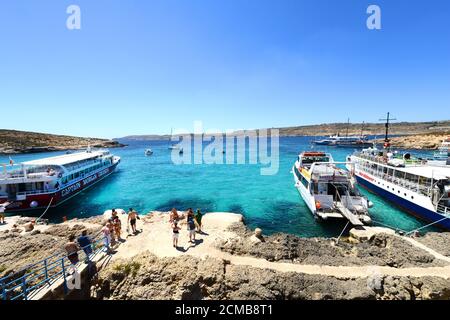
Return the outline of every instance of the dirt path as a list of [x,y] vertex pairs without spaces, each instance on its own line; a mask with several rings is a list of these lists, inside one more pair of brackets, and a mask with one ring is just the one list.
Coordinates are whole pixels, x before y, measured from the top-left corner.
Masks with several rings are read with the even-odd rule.
[[[118,247],[117,253],[113,255],[112,261],[123,258],[130,258],[147,250],[160,257],[174,257],[188,254],[200,258],[211,257],[225,260],[232,264],[250,266],[257,268],[265,268],[283,272],[294,272],[315,275],[322,275],[345,279],[352,278],[363,278],[378,274],[394,276],[404,276],[419,277],[430,276],[450,279],[450,265],[443,267],[434,267],[396,268],[384,266],[341,266],[307,265],[279,262],[270,262],[264,259],[245,256],[232,255],[219,250],[215,246],[218,241],[230,239],[236,236],[233,232],[227,231],[228,226],[234,223],[242,221],[242,215],[227,213],[209,213],[203,217],[204,234],[197,234],[197,244],[189,244],[185,222],[181,224],[181,229],[179,243],[180,248],[176,249],[172,247],[172,235],[170,227],[168,214],[155,212],[138,221],[138,230],[142,230],[139,234],[128,236],[125,242]],[[402,237],[415,247],[425,250],[436,258],[450,263],[450,258],[444,256],[412,239]],[[121,216],[124,231],[126,228],[126,215]]]

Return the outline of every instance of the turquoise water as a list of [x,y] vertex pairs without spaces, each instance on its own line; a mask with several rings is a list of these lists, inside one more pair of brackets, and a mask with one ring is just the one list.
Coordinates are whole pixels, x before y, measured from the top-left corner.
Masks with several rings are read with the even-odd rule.
[[[280,162],[278,175],[261,177],[259,165],[174,165],[171,161],[167,142],[127,142],[129,147],[110,150],[123,158],[116,172],[105,180],[55,209],[49,210],[45,217],[55,222],[60,222],[64,216],[70,218],[91,216],[101,214],[106,210],[114,207],[126,209],[132,207],[143,213],[153,210],[169,210],[173,207],[183,210],[190,207],[204,211],[225,211],[241,213],[245,216],[248,225],[253,228],[257,226],[263,229],[265,233],[285,232],[307,237],[324,236],[330,237],[338,235],[346,223],[329,224],[316,222],[296,190],[290,170],[299,152],[305,150],[310,150],[311,137],[291,137],[280,139]],[[424,223],[393,207],[378,197],[366,191],[362,190],[375,205],[370,212],[374,220],[408,231],[424,225]],[[321,146],[320,150],[331,152],[336,161],[344,161],[346,156],[354,150]],[[18,162],[60,154],[52,153],[13,156],[14,161]],[[152,148],[154,154],[150,157],[143,156],[145,148]],[[0,163],[8,162],[8,157],[0,156]],[[39,215],[43,212],[35,212]]]

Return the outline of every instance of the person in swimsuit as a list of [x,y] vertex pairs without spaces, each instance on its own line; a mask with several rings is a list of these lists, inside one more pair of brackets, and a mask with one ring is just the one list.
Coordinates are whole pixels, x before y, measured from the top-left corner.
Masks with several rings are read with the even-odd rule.
[[128,217],[128,221],[130,224],[132,228],[133,234],[137,233],[136,232],[136,220],[139,219],[140,219],[138,213],[131,208],[129,210]]
[[118,242],[121,238],[121,222],[120,218],[116,215],[113,217],[113,221],[115,234],[117,236],[117,240]]
[[115,237],[115,229],[114,220],[111,218],[108,220],[109,224],[110,238],[111,246],[115,246],[116,242]]
[[111,251],[110,247],[111,239],[110,227],[110,223],[108,222],[102,229],[104,243],[107,253],[110,253]]
[[79,247],[75,242],[75,237],[74,235],[70,235],[69,237],[69,241],[64,247],[68,255],[69,256],[67,256],[73,266],[75,266],[79,261],[78,253]]
[[180,228],[178,227],[178,223],[177,221],[173,221],[172,225],[173,239],[173,246],[174,248],[178,247],[178,241]]

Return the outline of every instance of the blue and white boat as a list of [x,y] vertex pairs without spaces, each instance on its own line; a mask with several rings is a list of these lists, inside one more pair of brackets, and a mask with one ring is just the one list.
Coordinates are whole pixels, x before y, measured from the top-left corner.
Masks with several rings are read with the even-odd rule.
[[390,151],[389,147],[382,150],[371,148],[365,149],[348,156],[346,167],[354,176],[360,185],[375,193],[407,212],[436,226],[450,231],[450,166],[441,161],[433,161],[421,159],[415,159],[408,153],[402,155]]

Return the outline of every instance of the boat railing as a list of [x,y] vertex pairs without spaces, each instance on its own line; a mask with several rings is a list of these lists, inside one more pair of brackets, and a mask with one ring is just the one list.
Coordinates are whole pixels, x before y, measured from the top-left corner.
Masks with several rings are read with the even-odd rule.
[[411,191],[416,193],[420,193],[426,196],[430,196],[431,194],[431,188],[423,185],[418,184],[417,182],[413,182],[403,178],[397,177],[380,172],[376,170],[364,167],[363,170],[366,172],[370,173],[372,175],[382,179],[386,181],[394,183],[396,185],[401,186]]
[[[67,281],[73,269],[91,261],[104,249],[103,242],[103,238],[97,235],[92,243],[78,250],[77,253],[83,252],[85,259],[83,263],[81,260],[74,267],[70,262],[66,252],[59,252],[33,264],[27,266],[21,270],[10,275],[0,278],[0,291],[2,300],[29,300],[33,295],[37,291],[45,286],[49,287],[61,278],[64,280],[64,293],[67,294],[68,290]],[[86,253],[88,247],[91,247],[91,253]]]
[[437,207],[437,212],[445,215],[450,217],[450,208],[445,206],[441,204],[438,204]]

